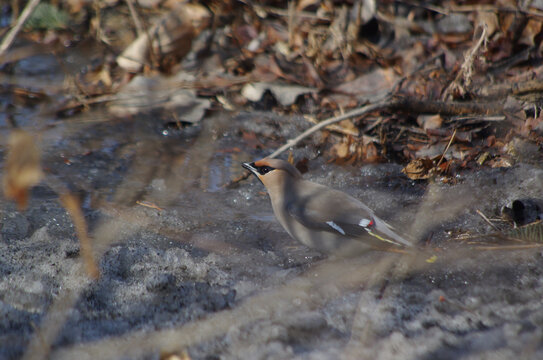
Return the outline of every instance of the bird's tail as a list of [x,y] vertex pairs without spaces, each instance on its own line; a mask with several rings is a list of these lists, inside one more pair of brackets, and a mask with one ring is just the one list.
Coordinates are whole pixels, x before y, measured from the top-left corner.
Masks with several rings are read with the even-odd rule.
[[371,229],[367,229],[368,234],[376,238],[381,241],[385,242],[399,246],[403,246],[412,247],[413,245],[411,242],[405,239],[391,230],[390,226],[382,220],[376,217],[374,218],[375,226]]

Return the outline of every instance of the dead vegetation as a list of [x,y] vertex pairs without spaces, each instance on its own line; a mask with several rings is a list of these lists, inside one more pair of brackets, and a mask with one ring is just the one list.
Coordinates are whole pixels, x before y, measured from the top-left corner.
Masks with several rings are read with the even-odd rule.
[[[543,61],[541,49],[543,10],[530,2],[484,1],[473,4],[452,1],[442,4],[406,1],[349,1],[305,0],[288,2],[260,1],[94,1],[76,0],[64,2],[30,1],[25,9],[15,0],[10,2],[11,27],[1,29],[0,63],[1,91],[23,104],[36,103],[62,120],[95,107],[104,107],[112,117],[127,118],[150,110],[164,112],[171,123],[180,128],[200,123],[206,113],[255,109],[304,116],[308,123],[307,131],[280,140],[284,145],[276,149],[277,139],[256,132],[243,134],[244,146],[258,148],[273,157],[299,146],[315,133],[322,133],[318,144],[327,161],[339,164],[359,165],[380,162],[396,162],[404,165],[404,174],[414,181],[455,183],[459,172],[512,166],[519,160],[518,145],[528,143],[540,151],[543,144],[543,119],[541,110],[543,87]],[[201,341],[200,334],[210,337],[226,332],[233,322],[241,326],[269,315],[278,307],[309,299],[311,292],[322,296],[313,305],[316,309],[336,294],[325,286],[332,282],[312,281],[313,272],[270,293],[261,294],[238,308],[175,330],[125,337],[57,351],[68,359],[84,351],[113,357],[159,346],[163,352],[179,352]],[[42,179],[38,150],[34,148],[34,140],[14,124],[4,178],[4,194],[25,207],[29,189]],[[63,55],[71,49],[91,49],[92,56],[81,72],[66,71],[65,84],[25,84],[11,77],[14,64],[39,53],[54,53],[62,63]],[[512,209],[503,227],[503,219],[490,219],[480,214],[497,232],[482,240],[463,233],[455,237],[462,244],[481,251],[522,249],[542,246],[541,223],[521,220]],[[79,202],[67,192],[62,199],[76,226],[89,275],[95,278],[99,274]],[[365,282],[374,265],[354,264],[355,272],[334,287],[351,289]],[[431,265],[433,253],[404,259],[408,268],[398,279]],[[114,222],[100,229],[105,248],[123,225]],[[343,270],[334,263],[323,263],[324,273],[340,278]],[[43,326],[48,347],[58,328]],[[452,252],[445,256],[436,250],[440,261],[452,261],[461,255]],[[38,338],[27,354],[41,352]],[[71,293],[56,305],[75,302]],[[383,275],[367,282],[381,284]],[[143,206],[160,209],[156,204],[141,202]],[[390,259],[383,261],[383,268],[390,269]],[[56,323],[53,315],[44,325]],[[302,165],[309,159],[297,159]]]
[[[136,4],[131,1],[88,2],[82,0],[57,4],[38,19],[30,15],[32,26],[21,26],[29,12],[18,14],[15,6],[11,7],[14,27],[5,37],[0,59],[4,73],[9,72],[10,64],[32,54],[10,45],[13,31],[25,29],[17,35],[43,47],[41,51],[64,52],[57,44],[86,47],[89,41],[100,50],[92,59],[93,65],[80,74],[67,74],[74,85],[55,91],[72,94],[51,109],[64,116],[106,103],[115,116],[125,116],[154,107],[201,109],[174,121],[198,122],[206,109],[235,111],[255,106],[284,113],[303,114],[316,121],[333,118],[341,124],[324,129],[325,156],[338,163],[401,162],[407,165],[406,173],[414,179],[428,178],[430,169],[437,169],[439,175],[452,178],[458,170],[483,166],[511,166],[516,161],[509,148],[510,140],[518,137],[541,145],[542,133],[540,105],[541,83],[541,28],[543,13],[536,5],[515,5],[505,1],[467,5],[450,2],[445,6],[405,1],[357,1],[342,3],[327,1],[299,1],[284,9],[275,4],[238,1],[188,3],[181,1],[153,1]],[[29,90],[16,85],[3,90],[34,98],[40,94],[53,95],[48,88]],[[124,99],[135,95],[149,98],[149,105],[134,107]],[[382,103],[375,111],[358,113],[357,108]],[[27,6],[50,6],[47,2]],[[289,148],[298,142],[289,140]]]

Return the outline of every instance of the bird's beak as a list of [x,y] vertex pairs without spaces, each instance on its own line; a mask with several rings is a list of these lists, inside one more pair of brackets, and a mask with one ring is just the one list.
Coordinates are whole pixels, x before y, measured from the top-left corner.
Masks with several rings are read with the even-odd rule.
[[242,163],[242,167],[243,167],[248,170],[257,177],[258,180],[263,184],[262,179],[261,181],[261,176],[258,172],[258,171],[255,167],[254,161],[253,163]]
[[252,173],[258,177],[258,172],[256,168],[254,162],[252,163],[242,163],[242,167],[252,172]]

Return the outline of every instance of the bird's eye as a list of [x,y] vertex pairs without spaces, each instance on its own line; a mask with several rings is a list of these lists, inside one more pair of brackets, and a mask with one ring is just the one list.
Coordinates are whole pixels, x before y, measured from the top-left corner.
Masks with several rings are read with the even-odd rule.
[[269,166],[260,166],[262,167],[258,167],[258,170],[259,174],[264,175],[273,170],[275,169]]

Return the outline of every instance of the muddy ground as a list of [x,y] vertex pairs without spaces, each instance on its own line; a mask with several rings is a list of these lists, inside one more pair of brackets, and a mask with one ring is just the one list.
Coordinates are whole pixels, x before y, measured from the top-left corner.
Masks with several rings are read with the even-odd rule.
[[[346,260],[327,257],[292,241],[275,220],[262,184],[252,178],[228,189],[221,186],[241,173],[240,162],[260,158],[268,153],[242,136],[245,130],[266,136],[275,131],[278,143],[310,126],[304,119],[255,112],[236,114],[214,113],[198,125],[164,133],[164,125],[150,117],[101,121],[101,115],[93,111],[54,126],[40,135],[46,179],[32,190],[29,208],[23,212],[2,198],[0,256],[0,358],[101,359],[156,359],[174,354],[187,355],[192,359],[507,359],[537,359],[543,357],[542,254],[540,247],[520,250],[483,248],[453,238],[462,233],[485,234],[495,231],[476,211],[495,219],[503,206],[518,198],[543,198],[541,155],[536,145],[517,141],[517,162],[510,168],[466,170],[453,183],[410,181],[396,164],[341,166],[324,161],[310,139],[293,150],[294,159],[309,158],[307,178],[343,190],[361,199],[401,232],[429,248],[413,256],[373,251]],[[101,270],[100,280],[90,281],[82,264],[79,244],[71,219],[58,200],[58,192],[65,187],[80,197]],[[431,255],[438,255],[435,262],[428,261]]]

